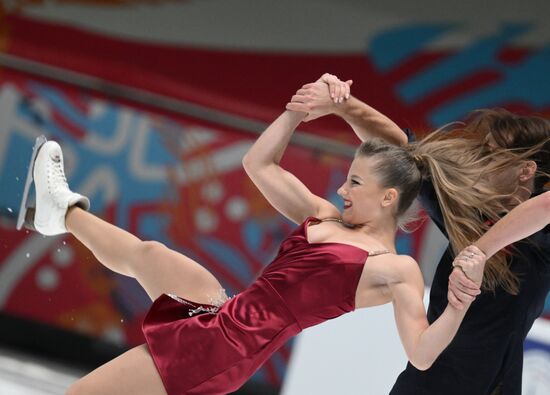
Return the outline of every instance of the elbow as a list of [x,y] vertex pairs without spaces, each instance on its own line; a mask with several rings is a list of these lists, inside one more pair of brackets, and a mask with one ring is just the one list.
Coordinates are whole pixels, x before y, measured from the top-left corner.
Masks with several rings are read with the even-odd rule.
[[429,369],[433,364],[435,360],[429,360],[418,358],[410,358],[410,363],[417,369],[421,371],[425,371]]
[[243,157],[242,161],[242,165],[246,173],[250,175],[257,171],[257,170],[260,166],[258,160],[256,160],[248,153],[246,153]]
[[242,165],[246,173],[250,176],[252,176],[262,172],[274,164],[274,162],[270,161],[266,161],[261,159],[254,155],[250,155],[250,153],[246,153],[243,157],[242,161]]
[[246,153],[243,157],[242,161],[242,165],[246,172],[247,171],[248,173],[248,169],[249,169],[251,165],[251,161],[248,153]]
[[414,355],[409,358],[409,363],[417,369],[422,371],[427,370],[431,368],[437,357],[433,357],[433,358],[427,355]]

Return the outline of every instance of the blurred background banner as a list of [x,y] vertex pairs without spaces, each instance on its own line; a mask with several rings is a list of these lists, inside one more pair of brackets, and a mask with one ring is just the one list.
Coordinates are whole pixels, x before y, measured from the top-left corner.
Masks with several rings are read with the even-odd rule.
[[542,395],[546,394],[550,389],[550,321],[546,320],[537,320],[524,344],[524,372],[523,379],[524,379],[522,391],[527,394]]
[[[32,144],[39,134],[59,141],[64,149],[67,175],[72,188],[91,197],[93,212],[145,239],[155,239],[204,263],[233,295],[246,287],[277,252],[278,244],[294,227],[273,211],[248,179],[241,166],[241,157],[264,127],[280,113],[296,89],[328,72],[353,81],[352,93],[420,135],[446,123],[458,120],[472,109],[498,106],[522,113],[550,116],[550,27],[546,20],[550,7],[547,1],[531,1],[520,5],[502,1],[443,3],[434,0],[336,1],[181,0],[165,1],[39,1],[0,0],[0,312],[6,322],[20,319],[9,334],[5,325],[0,333],[9,342],[25,344],[25,336],[40,325],[102,342],[123,349],[143,342],[140,326],[150,302],[136,282],[104,270],[72,236],[47,237],[14,229]],[[286,152],[283,164],[314,191],[341,206],[335,191],[346,177],[350,148],[359,141],[340,119],[327,117],[300,126],[299,139]],[[414,255],[422,264],[428,285],[443,245],[433,225],[428,222],[413,234],[401,234],[397,242],[400,252]],[[279,389],[291,352],[290,344],[274,355],[252,380]],[[550,319],[550,299],[544,313]]]

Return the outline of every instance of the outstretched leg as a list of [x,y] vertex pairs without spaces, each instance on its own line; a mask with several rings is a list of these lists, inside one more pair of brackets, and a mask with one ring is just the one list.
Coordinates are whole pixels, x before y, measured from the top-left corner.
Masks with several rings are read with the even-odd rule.
[[71,233],[90,250],[101,263],[115,272],[135,278],[153,300],[163,293],[171,293],[199,303],[213,304],[218,302],[224,293],[222,286],[214,276],[204,267],[188,257],[169,249],[162,244],[154,241],[142,241],[135,236],[77,207],[72,207],[66,217],[66,228]]
[[210,272],[198,263],[156,242],[142,241],[131,234],[85,211],[90,206],[87,198],[71,191],[65,178],[61,147],[55,141],[49,141],[40,145],[33,163],[33,175],[36,194],[36,207],[33,224],[36,230],[45,235],[61,234],[69,231],[86,246],[90,249],[100,262],[113,271],[136,278],[153,300],[163,293],[171,293],[198,303],[211,304],[222,304],[227,297],[220,284]]
[[73,384],[68,390],[66,395],[167,395],[162,382],[146,345],[141,345],[130,350],[109,362],[96,369]]

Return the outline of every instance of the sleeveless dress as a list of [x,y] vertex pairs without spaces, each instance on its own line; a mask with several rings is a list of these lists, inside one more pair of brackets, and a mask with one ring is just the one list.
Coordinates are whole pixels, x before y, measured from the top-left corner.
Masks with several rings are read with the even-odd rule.
[[354,310],[357,287],[369,252],[353,245],[334,242],[308,243],[307,228],[311,221],[322,222],[314,217],[309,217],[283,241],[275,259],[247,289],[228,300],[220,307],[196,303],[178,297],[162,294],[153,304],[143,322],[143,331],[151,354],[169,395],[197,394],[225,394],[237,390],[273,353],[290,339],[304,329]]

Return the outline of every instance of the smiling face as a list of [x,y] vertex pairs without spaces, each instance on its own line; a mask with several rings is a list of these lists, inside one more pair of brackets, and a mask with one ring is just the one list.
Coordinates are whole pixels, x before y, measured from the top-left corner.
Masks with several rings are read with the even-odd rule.
[[380,180],[376,173],[376,160],[372,158],[363,156],[359,156],[354,159],[348,172],[348,176],[345,183],[339,188],[337,192],[344,200],[344,210],[342,214],[343,221],[350,224],[364,224],[386,217],[391,220],[393,217],[393,209],[396,205],[398,192],[395,188],[383,188],[380,184]]

